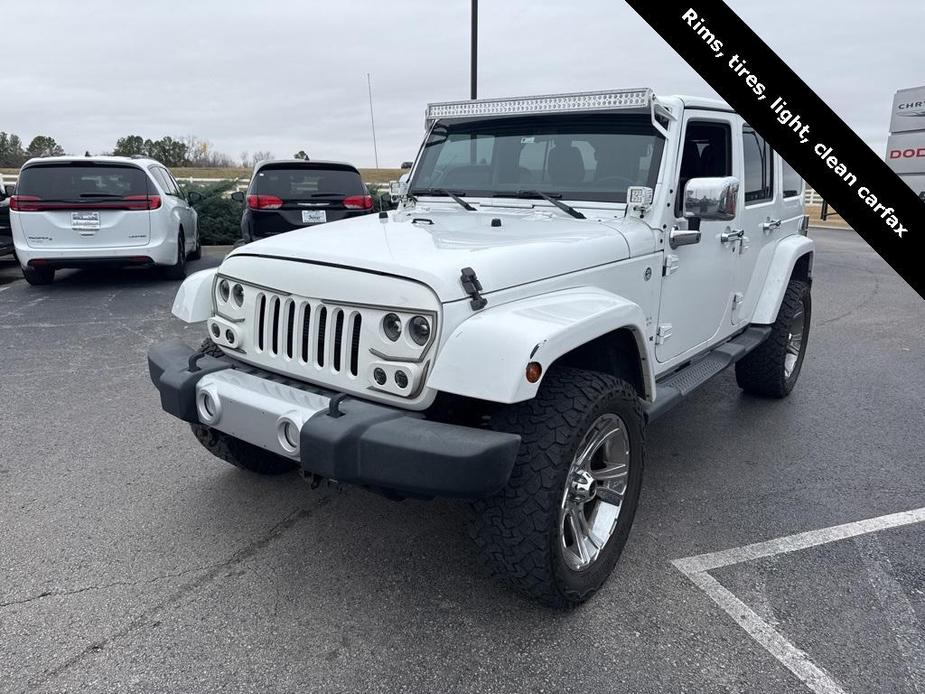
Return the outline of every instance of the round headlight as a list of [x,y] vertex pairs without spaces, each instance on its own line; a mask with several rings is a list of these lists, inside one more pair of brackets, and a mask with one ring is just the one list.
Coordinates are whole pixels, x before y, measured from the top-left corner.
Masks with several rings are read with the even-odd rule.
[[235,304],[239,307],[243,306],[244,300],[244,290],[241,284],[235,284],[232,290],[232,297]]
[[230,292],[230,286],[227,280],[222,279],[219,283],[219,293],[220,297],[223,302],[227,302],[229,298]]
[[397,341],[401,334],[402,327],[400,318],[395,313],[390,313],[383,317],[382,327],[385,334],[391,342]]
[[409,333],[413,341],[420,346],[426,345],[429,340],[431,333],[431,328],[427,319],[422,316],[414,316],[409,323]]

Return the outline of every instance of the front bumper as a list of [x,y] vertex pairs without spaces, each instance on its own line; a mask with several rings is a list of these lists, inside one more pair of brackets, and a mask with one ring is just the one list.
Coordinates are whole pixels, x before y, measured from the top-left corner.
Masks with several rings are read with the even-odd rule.
[[154,345],[148,352],[149,371],[165,411],[185,421],[205,425],[299,462],[305,472],[336,480],[411,495],[477,498],[494,494],[507,484],[521,439],[515,435],[427,420],[422,414],[371,403],[279,377],[255,369],[231,359],[201,356],[182,342],[172,341]]

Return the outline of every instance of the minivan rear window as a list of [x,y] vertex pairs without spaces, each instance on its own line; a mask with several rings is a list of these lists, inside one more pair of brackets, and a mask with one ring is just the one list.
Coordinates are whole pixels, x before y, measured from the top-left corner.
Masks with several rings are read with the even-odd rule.
[[145,195],[156,193],[147,176],[141,169],[133,166],[113,165],[56,163],[32,165],[22,170],[17,186],[17,195],[34,196],[43,200],[84,202],[112,197],[122,198],[126,196]]
[[298,200],[329,195],[349,196],[366,194],[365,187],[357,171],[343,169],[301,168],[268,168],[259,170],[253,181],[251,193],[259,195],[273,195],[285,200]]

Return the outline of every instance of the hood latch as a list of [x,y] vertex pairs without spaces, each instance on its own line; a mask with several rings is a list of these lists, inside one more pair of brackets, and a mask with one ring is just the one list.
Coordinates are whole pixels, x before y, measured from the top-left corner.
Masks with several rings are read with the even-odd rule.
[[488,304],[487,299],[481,296],[482,286],[474,270],[470,267],[466,267],[461,270],[461,283],[464,290],[471,298],[470,306],[474,312],[483,308]]

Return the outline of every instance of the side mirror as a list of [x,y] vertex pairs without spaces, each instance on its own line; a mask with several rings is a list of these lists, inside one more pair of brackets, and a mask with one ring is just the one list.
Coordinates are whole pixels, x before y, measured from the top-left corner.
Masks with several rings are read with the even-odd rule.
[[683,201],[683,216],[689,220],[689,229],[699,231],[700,221],[730,221],[736,218],[738,200],[739,180],[734,177],[691,178],[685,186]]
[[16,186],[13,184],[7,184],[3,187],[3,191],[6,197],[10,197],[14,195]]
[[410,170],[413,166],[413,162],[409,161],[406,161],[402,163],[400,168],[403,170]]
[[202,200],[203,198],[202,194],[196,191],[191,191],[187,193],[187,199],[190,205],[194,205]]
[[230,197],[233,201],[241,203],[245,203],[245,193],[238,191],[232,193]]

